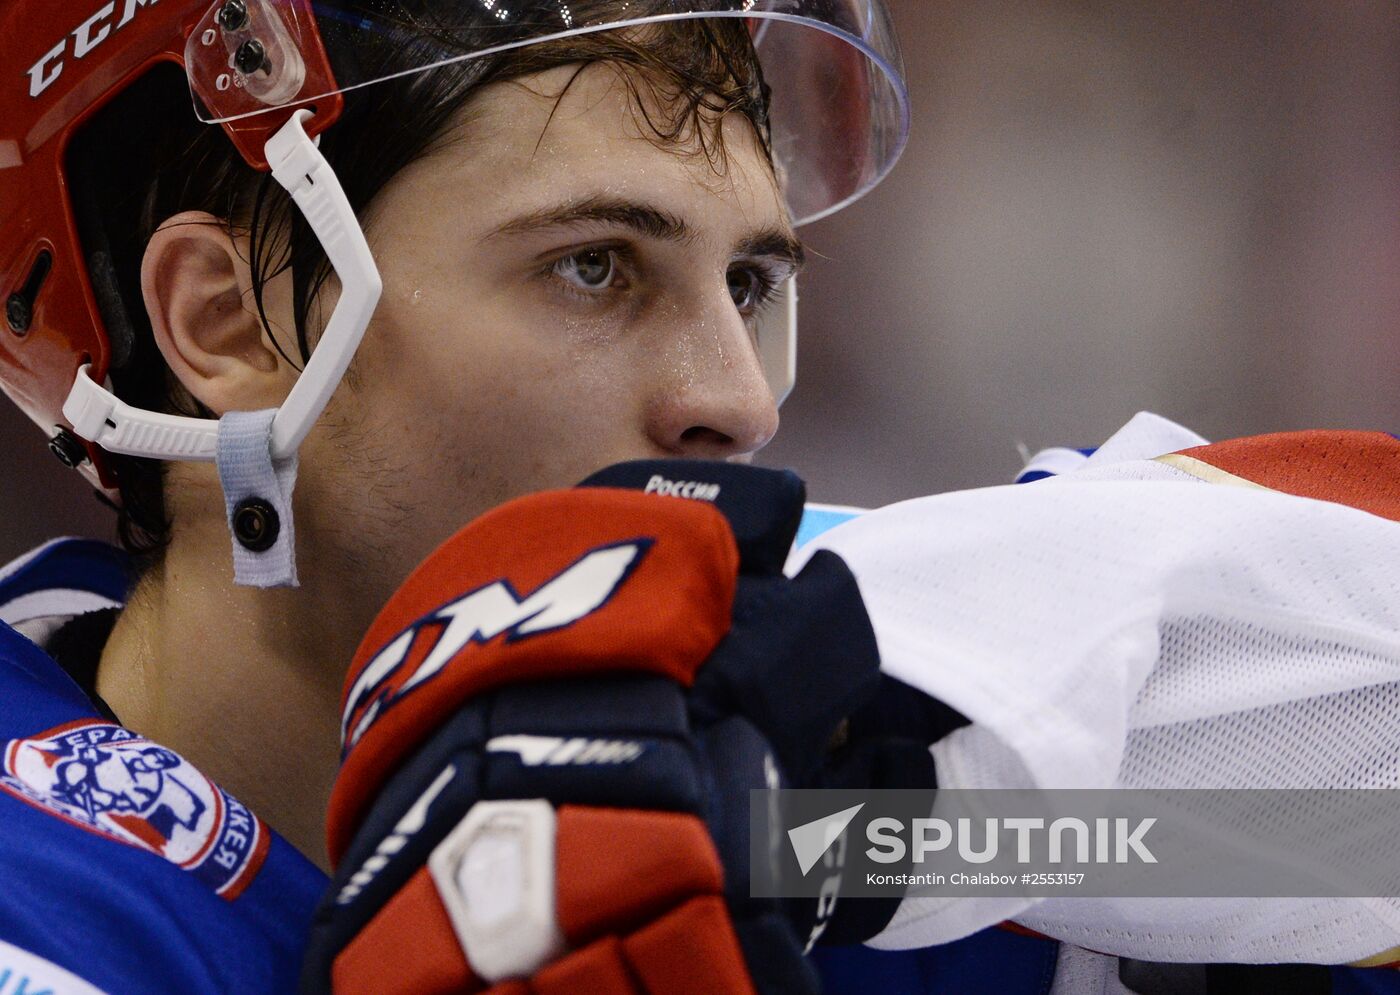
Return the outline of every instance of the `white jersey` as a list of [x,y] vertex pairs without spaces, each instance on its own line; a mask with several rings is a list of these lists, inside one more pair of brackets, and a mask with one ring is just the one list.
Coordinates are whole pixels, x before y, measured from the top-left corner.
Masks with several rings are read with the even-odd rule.
[[[1378,433],[1304,433],[1279,437],[1256,459],[1236,445],[1220,468],[1209,449],[1167,456],[1204,440],[1156,416],[1140,415],[1091,457],[1059,451],[1060,475],[1035,483],[930,496],[871,512],[823,534],[801,552],[829,547],[845,558],[860,582],[888,673],[959,709],[972,722],[933,747],[941,787],[1269,787],[1400,788],[1400,527],[1392,510],[1400,495],[1400,440]],[[1347,963],[1400,945],[1400,899],[1056,899],[910,897],[873,946],[900,949],[947,942],[1007,919],[1090,950],[1154,961]]]

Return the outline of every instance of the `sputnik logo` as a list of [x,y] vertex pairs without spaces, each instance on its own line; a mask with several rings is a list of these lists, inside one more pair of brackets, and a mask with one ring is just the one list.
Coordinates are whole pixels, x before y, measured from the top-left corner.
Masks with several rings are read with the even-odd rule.
[[803,875],[807,874],[841,836],[865,804],[861,803],[854,806],[799,826],[788,831],[789,838]]

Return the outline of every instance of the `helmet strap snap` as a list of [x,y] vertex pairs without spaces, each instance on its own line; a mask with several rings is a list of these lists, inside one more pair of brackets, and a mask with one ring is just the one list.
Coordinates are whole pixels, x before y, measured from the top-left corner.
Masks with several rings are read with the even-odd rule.
[[219,419],[216,462],[225,501],[227,521],[231,537],[236,584],[257,587],[297,586],[291,498],[297,471],[297,455],[275,462],[272,456],[272,425],[277,409],[255,412],[230,412]]

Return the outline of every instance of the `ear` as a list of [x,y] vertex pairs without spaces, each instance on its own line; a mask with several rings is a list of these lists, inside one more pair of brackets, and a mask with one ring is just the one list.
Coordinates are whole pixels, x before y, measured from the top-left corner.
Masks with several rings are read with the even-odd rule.
[[[168,218],[151,238],[143,258],[141,276],[143,297],[157,344],[171,370],[195,399],[218,415],[237,410],[257,410],[279,406],[296,379],[296,372],[277,351],[252,304],[252,281],[245,248],[231,237],[224,222],[205,212],[190,211]],[[264,304],[273,327],[292,327],[290,287],[272,285],[291,282],[285,272],[264,287]]]

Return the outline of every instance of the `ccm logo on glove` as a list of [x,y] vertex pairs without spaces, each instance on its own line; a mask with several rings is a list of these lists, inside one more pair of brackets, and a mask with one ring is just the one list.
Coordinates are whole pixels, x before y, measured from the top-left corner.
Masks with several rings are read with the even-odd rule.
[[[409,578],[376,619],[351,666],[342,705],[343,769],[331,797],[330,852],[337,861],[367,801],[428,730],[436,729],[468,699],[507,685],[612,674],[653,674],[686,687],[729,629],[740,555],[727,521],[711,504],[667,501],[659,514],[656,497],[607,487],[526,496],[487,513],[444,543]],[[565,738],[542,753],[542,766],[618,763],[617,744],[570,743]],[[532,760],[534,746],[517,755]]]
[[469,644],[483,643],[503,634],[512,641],[569,626],[605,605],[652,545],[652,540],[643,539],[594,549],[522,600],[508,579],[502,578],[468,593],[416,621],[375,656],[358,677],[347,696],[340,738],[345,749],[354,746],[377,716],[426,681],[434,677]]

